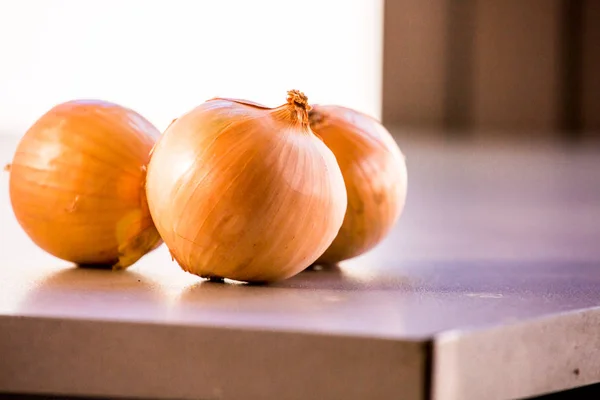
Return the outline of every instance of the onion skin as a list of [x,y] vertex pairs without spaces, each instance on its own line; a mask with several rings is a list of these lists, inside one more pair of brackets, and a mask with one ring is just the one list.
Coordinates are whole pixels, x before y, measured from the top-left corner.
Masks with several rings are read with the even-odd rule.
[[152,148],[160,134],[154,126],[134,111],[114,104],[97,100],[77,100],[58,105],[46,113],[28,130],[19,143],[11,166],[9,183],[12,208],[21,227],[39,247],[58,258],[79,264],[107,265],[117,269],[128,267],[149,251],[162,243],[148,210],[144,187],[146,170]]
[[173,122],[158,142],[149,165],[147,181],[147,195],[151,213],[158,229],[173,257],[184,270],[202,277],[217,280],[225,278],[241,281],[260,283],[282,280],[299,273],[315,261],[332,242],[343,221],[347,201],[343,178],[333,154],[309,129],[306,97],[300,92],[290,90],[287,104],[274,109],[243,100],[217,99],[208,101]]
[[348,205],[343,224],[335,240],[316,263],[333,264],[358,256],[370,250],[383,240],[400,217],[405,204],[407,191],[407,171],[404,156],[388,131],[376,120],[357,111],[340,106],[326,105],[321,106],[315,105],[310,113],[311,128],[334,153],[343,174],[348,196]]

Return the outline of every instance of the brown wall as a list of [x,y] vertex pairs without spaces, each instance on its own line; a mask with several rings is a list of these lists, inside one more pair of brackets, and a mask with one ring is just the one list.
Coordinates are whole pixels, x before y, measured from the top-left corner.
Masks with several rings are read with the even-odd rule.
[[594,0],[588,0],[584,2],[583,33],[583,48],[582,103],[583,125],[585,130],[589,130],[600,131],[600,1]]
[[546,134],[560,130],[600,129],[600,2],[593,0],[387,0],[385,6],[383,93],[383,120],[388,124],[418,127],[471,128],[474,135],[488,134],[483,132],[534,132]]
[[444,85],[444,35],[446,12],[446,1],[432,0],[387,0],[385,4],[384,30],[383,91],[383,120],[419,126],[440,126],[444,116],[443,99],[441,95]]
[[506,0],[500,1],[478,0],[475,4],[475,30],[473,58],[473,93],[472,118],[475,129],[527,130],[532,129],[546,130],[555,128],[559,122],[558,103],[559,55],[559,0]]

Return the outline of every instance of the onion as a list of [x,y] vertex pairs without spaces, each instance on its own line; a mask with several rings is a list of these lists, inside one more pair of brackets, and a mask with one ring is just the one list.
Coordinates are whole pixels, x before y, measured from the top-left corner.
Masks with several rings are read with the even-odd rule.
[[339,106],[314,106],[309,115],[312,130],[319,135],[335,155],[343,175],[348,195],[348,206],[343,224],[336,238],[332,244],[319,259],[317,263],[332,264],[358,256],[373,248],[385,237],[401,215],[405,202],[407,190],[407,172],[404,157],[391,135],[378,121],[362,113]]
[[307,113],[310,108],[305,95],[297,91],[289,91],[286,104],[273,109],[243,100],[219,99],[210,100],[173,122],[157,143],[150,162],[146,186],[150,210],[157,227],[173,257],[184,270],[205,278],[218,279],[226,278],[250,282],[269,282],[288,278],[303,270],[317,259],[333,241],[343,221],[347,199],[342,175],[332,152],[310,130]]
[[159,134],[158,130],[145,119],[133,111],[115,104],[94,100],[80,100],[59,104],[43,115],[26,133],[18,145],[10,170],[10,198],[16,218],[29,237],[40,247],[56,257],[79,264],[111,265],[116,269],[128,267],[161,242],[150,216],[145,197],[144,183],[149,154]]

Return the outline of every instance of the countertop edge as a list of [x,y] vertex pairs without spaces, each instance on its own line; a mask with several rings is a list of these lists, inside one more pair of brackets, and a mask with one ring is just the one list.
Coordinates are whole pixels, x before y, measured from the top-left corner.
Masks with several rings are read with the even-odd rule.
[[301,398],[344,399],[385,398],[426,399],[428,390],[429,343],[425,341],[398,340],[332,335],[318,335],[300,332],[253,331],[218,327],[182,326],[129,322],[8,316],[0,316],[0,353],[4,355],[0,368],[0,392],[13,393],[164,399],[254,399],[265,398],[292,399]]
[[452,400],[524,398],[570,389],[600,382],[600,306],[560,313],[556,315],[471,331],[451,331],[438,335],[434,341],[432,381],[432,400]]

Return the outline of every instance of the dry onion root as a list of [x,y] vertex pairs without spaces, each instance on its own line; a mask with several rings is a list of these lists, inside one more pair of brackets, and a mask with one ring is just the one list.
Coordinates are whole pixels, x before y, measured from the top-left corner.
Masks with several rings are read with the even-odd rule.
[[29,237],[40,247],[56,257],[79,264],[112,265],[116,270],[128,267],[149,251],[162,243],[150,217],[145,196],[144,183],[150,152],[160,133],[155,127],[134,111],[115,104],[93,100],[81,100],[60,104],[46,113],[28,130],[18,145],[10,170],[10,198],[16,218]]
[[332,244],[319,259],[317,263],[332,264],[361,255],[374,247],[385,237],[401,215],[405,203],[407,190],[407,172],[404,157],[391,135],[378,121],[362,113],[341,106],[314,106],[310,114],[311,129],[319,135],[335,155],[343,174],[348,196],[348,206],[343,224],[336,238]]
[[184,270],[206,278],[219,279],[226,278],[250,282],[269,282],[288,278],[302,271],[319,257],[335,238],[344,218],[347,200],[342,174],[333,154],[309,128],[307,98],[300,91],[289,91],[286,104],[273,109],[243,100],[219,99],[210,100],[174,121],[162,136],[154,149],[147,176],[147,194],[150,210],[158,230],[174,258]]

